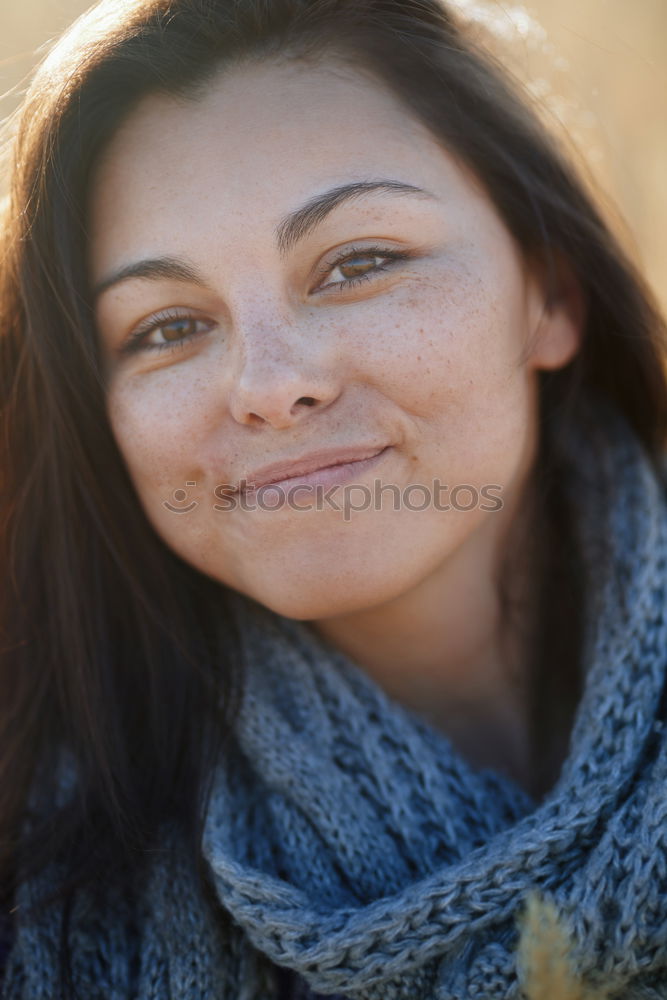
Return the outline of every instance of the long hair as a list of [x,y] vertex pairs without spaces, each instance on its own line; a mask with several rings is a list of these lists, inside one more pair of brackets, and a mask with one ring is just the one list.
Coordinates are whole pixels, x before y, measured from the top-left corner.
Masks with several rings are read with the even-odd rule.
[[[563,370],[540,374],[540,418],[544,427],[563,427],[582,392],[601,392],[619,406],[656,462],[667,441],[666,327],[644,279],[607,224],[585,184],[509,73],[470,37],[462,22],[436,0],[105,0],[77,20],[39,66],[7,139],[10,193],[3,219],[0,274],[0,552],[5,581],[0,600],[0,880],[6,902],[20,880],[33,876],[54,860],[64,861],[69,874],[54,895],[70,900],[77,887],[139,862],[165,821],[180,825],[194,858],[198,858],[212,762],[223,749],[244,687],[231,626],[224,613],[224,587],[190,567],[163,544],[142,511],[106,419],[104,378],[87,279],[86,198],[91,171],[104,145],[143,96],[157,91],[195,101],[219,68],[244,60],[339,58],[383,81],[480,180],[524,253],[541,259],[554,281],[563,262],[570,266],[585,293],[587,316],[581,349]],[[535,720],[554,702],[573,708],[577,691],[576,670],[563,671],[562,663],[576,664],[578,599],[573,597],[568,516],[546,458],[546,434],[537,474],[556,552],[545,560],[542,628],[535,652]],[[42,814],[31,815],[30,789],[50,790],[64,751],[77,770],[77,791]],[[549,759],[548,727],[535,724],[544,761]],[[553,676],[563,686],[560,699],[553,699]]]

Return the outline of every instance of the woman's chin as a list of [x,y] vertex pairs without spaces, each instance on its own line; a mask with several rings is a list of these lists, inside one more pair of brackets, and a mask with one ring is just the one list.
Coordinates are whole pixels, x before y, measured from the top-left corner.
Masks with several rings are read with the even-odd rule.
[[389,573],[380,560],[377,565],[361,567],[357,565],[325,564],[320,566],[319,572],[293,569],[286,566],[279,575],[263,574],[261,578],[247,578],[227,585],[252,598],[276,613],[288,618],[303,620],[324,619],[364,611],[392,600],[416,584],[414,578]]
[[245,594],[277,614],[290,619],[306,621],[323,619],[349,614],[366,609],[382,602],[381,598],[369,591],[367,586],[364,595],[351,594],[346,590],[337,591],[318,588],[314,589],[293,587],[280,592],[270,591],[265,588],[253,591],[243,590]]

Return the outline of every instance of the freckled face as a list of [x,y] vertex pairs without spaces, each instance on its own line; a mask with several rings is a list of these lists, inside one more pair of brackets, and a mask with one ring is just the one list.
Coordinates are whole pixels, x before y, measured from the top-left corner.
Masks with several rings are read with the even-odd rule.
[[[490,200],[473,178],[386,89],[332,62],[315,68],[269,63],[223,72],[196,103],[150,95],[136,108],[110,142],[94,173],[90,201],[90,275],[94,286],[136,262],[168,257],[180,266],[148,268],[106,288],[96,302],[96,319],[108,376],[108,411],[112,429],[148,518],[167,545],[201,571],[292,618],[319,618],[366,608],[408,593],[458,554],[492,544],[508,524],[535,453],[537,369],[567,364],[576,347],[572,326],[556,311],[544,315],[542,294]],[[355,447],[387,448],[372,468],[355,467],[323,504],[312,489],[273,509],[280,497],[233,494],[228,503],[219,489],[270,463],[294,460],[315,451]],[[419,509],[426,493],[406,488],[419,483],[432,493],[434,481],[442,483],[439,507],[451,500],[453,486],[467,483],[481,495],[473,510]],[[390,491],[363,510],[345,513],[345,499],[360,507],[375,481],[398,488],[399,510]],[[501,510],[483,510],[482,488],[491,483],[505,504]],[[298,213],[306,204],[334,190],[315,220]],[[340,188],[361,182],[365,188],[341,198]],[[461,506],[469,506],[472,493],[462,491]]]

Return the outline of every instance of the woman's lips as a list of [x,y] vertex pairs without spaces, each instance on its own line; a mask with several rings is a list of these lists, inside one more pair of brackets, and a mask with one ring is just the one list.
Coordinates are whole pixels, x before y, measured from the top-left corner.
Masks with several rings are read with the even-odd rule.
[[307,473],[296,474],[282,479],[259,485],[247,484],[241,490],[246,496],[251,497],[257,493],[258,489],[262,490],[263,494],[271,490],[280,490],[284,492],[302,487],[315,488],[327,488],[357,480],[375,467],[382,459],[392,446],[387,445],[375,453],[365,458],[324,465]]

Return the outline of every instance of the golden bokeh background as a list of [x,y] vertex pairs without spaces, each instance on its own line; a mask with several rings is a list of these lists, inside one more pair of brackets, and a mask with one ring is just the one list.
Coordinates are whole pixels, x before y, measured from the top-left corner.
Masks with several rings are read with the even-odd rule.
[[[584,156],[591,181],[649,280],[667,314],[667,178],[667,0],[543,0],[533,0],[525,5],[497,0],[451,0],[483,38],[490,38],[501,57],[526,83],[552,125]],[[3,0],[0,12],[0,117],[5,118],[16,106],[34,64],[57,35],[90,5],[80,0]]]

